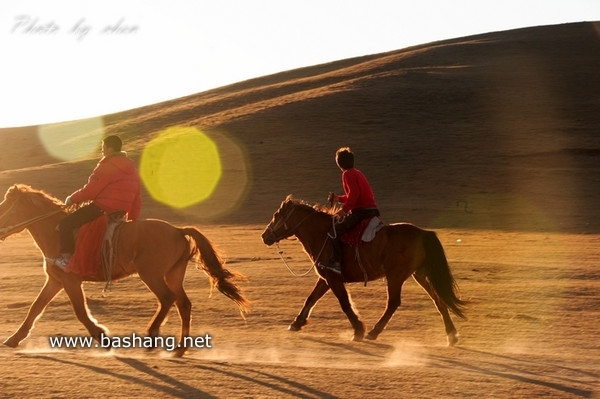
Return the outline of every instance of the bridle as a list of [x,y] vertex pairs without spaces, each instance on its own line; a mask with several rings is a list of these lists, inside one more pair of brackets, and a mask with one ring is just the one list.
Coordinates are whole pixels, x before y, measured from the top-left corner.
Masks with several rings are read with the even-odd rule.
[[[310,213],[300,220],[293,228],[288,230],[287,222],[297,208],[294,207],[283,219],[277,222],[274,226],[268,225],[267,228],[273,239],[277,244],[281,240],[288,237],[293,235],[302,224],[311,216],[317,212],[313,209],[313,213]],[[282,225],[286,235],[280,236],[282,237],[277,238],[276,232]]]
[[[291,216],[296,208],[292,208],[292,210],[286,215],[284,219],[277,222],[274,226],[268,225],[267,228],[273,239],[274,240],[278,250],[278,254],[290,273],[296,277],[302,277],[307,275],[316,266],[316,262],[320,257],[330,236],[327,234],[318,255],[315,257],[311,266],[306,272],[299,274],[293,271],[283,256],[283,251],[279,245],[279,241],[284,238],[294,235],[295,231],[311,216],[316,212],[313,208],[311,212],[303,218],[289,231],[286,223]],[[274,231],[278,230],[282,223],[286,235],[279,238],[278,239]],[[335,224],[334,218],[332,216],[332,223]]]
[[[1,228],[0,229],[0,241],[2,241],[11,235],[27,227],[32,224],[44,219],[48,218],[57,214],[63,212],[63,209],[59,209],[40,215],[34,217],[19,223]],[[7,211],[0,215],[0,220],[1,220],[10,215],[18,202],[17,198],[12,204]]]

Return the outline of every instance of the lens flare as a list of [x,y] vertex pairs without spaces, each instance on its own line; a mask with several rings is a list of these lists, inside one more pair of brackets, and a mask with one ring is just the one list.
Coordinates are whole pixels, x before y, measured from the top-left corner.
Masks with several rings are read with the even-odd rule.
[[37,133],[40,141],[51,156],[63,161],[68,161],[85,158],[89,156],[98,154],[104,134],[104,127],[102,118],[99,117],[60,123],[43,125],[39,126]]
[[515,193],[474,193],[446,208],[428,222],[429,226],[491,230],[495,229],[499,230],[516,229],[524,231],[530,230],[543,231],[551,231],[557,228],[557,221],[537,201]]
[[222,174],[221,160],[217,146],[213,140],[197,128],[184,126],[168,128],[147,144],[142,153],[139,167],[141,178],[147,190],[154,199],[159,202],[175,208],[182,209],[204,201],[210,197],[218,184]]

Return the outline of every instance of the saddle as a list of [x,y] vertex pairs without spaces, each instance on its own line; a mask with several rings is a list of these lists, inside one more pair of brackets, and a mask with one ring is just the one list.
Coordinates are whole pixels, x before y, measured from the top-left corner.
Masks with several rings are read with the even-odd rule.
[[375,237],[377,232],[381,230],[386,225],[376,216],[362,220],[356,227],[341,236],[341,241],[346,244],[356,247],[361,247],[366,242],[371,242]]
[[114,250],[120,228],[126,219],[126,212],[115,212],[108,215],[105,214],[91,222],[80,227],[77,234],[75,250],[70,262],[65,270],[82,276],[95,275],[102,267],[108,285],[112,271],[112,266],[114,262],[115,252]]

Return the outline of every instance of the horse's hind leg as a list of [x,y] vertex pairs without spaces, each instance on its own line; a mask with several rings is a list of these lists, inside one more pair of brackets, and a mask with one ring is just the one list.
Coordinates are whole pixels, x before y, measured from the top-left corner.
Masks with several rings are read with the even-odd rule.
[[183,283],[187,267],[187,260],[180,262],[166,274],[166,282],[169,288],[176,296],[175,302],[181,321],[181,331],[180,340],[177,348],[174,352],[176,356],[181,357],[185,352],[187,348],[185,346],[185,337],[190,336],[191,314],[191,303],[183,287]]
[[48,276],[44,285],[36,298],[30,307],[26,317],[17,331],[4,341],[4,345],[11,347],[17,347],[21,341],[25,339],[29,334],[30,331],[33,327],[35,321],[40,315],[48,304],[63,287],[62,283],[54,277]]
[[162,275],[146,273],[141,273],[141,270],[139,276],[146,285],[156,296],[158,300],[158,308],[150,322],[148,328],[148,334],[152,337],[158,337],[160,328],[168,313],[176,299],[176,295],[167,285]]
[[326,281],[320,278],[318,278],[317,282],[312,291],[306,299],[304,305],[302,309],[295,319],[288,328],[288,330],[293,331],[298,331],[306,324],[312,310],[316,304],[323,295],[330,289]]
[[336,296],[340,304],[342,309],[347,316],[354,330],[353,341],[360,341],[364,338],[365,330],[365,326],[354,310],[351,303],[349,294],[345,287],[341,277],[335,278],[328,278],[327,283],[332,291]]
[[367,334],[366,338],[370,340],[375,340],[378,336],[385,328],[393,315],[401,303],[401,291],[403,283],[403,280],[396,279],[388,277],[387,284],[387,304],[384,312],[372,330]]
[[447,306],[441,301],[439,299],[433,288],[427,279],[425,273],[420,269],[412,275],[413,277],[418,284],[425,290],[433,301],[438,311],[442,317],[444,323],[447,336],[448,346],[454,346],[458,341],[458,334],[450,316]]

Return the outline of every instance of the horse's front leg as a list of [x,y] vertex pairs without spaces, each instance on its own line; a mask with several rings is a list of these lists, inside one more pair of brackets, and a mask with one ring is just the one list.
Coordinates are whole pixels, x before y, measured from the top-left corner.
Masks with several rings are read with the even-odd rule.
[[295,319],[288,328],[288,330],[293,331],[298,331],[306,324],[312,310],[316,304],[323,295],[330,289],[327,283],[323,278],[318,278],[317,282],[312,291],[306,299],[304,305],[302,309]]
[[82,281],[79,276],[71,273],[65,273],[62,280],[65,291],[69,298],[77,318],[85,327],[93,338],[98,342],[102,342],[102,336],[108,336],[108,331],[104,326],[98,325],[94,319],[90,316],[82,286]]
[[341,276],[337,275],[334,276],[332,271],[327,279],[327,283],[332,291],[336,296],[340,304],[342,309],[347,316],[354,330],[353,341],[360,341],[364,338],[365,332],[365,325],[359,318],[357,314],[354,310],[350,301],[350,296],[342,280]]
[[4,341],[4,345],[11,347],[17,347],[21,341],[27,338],[33,326],[35,321],[40,315],[48,304],[57,294],[63,287],[62,283],[54,277],[48,275],[46,281],[36,298],[29,308],[26,318],[15,333]]

